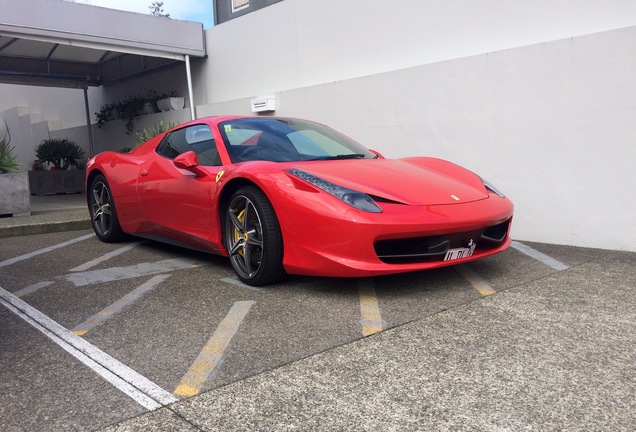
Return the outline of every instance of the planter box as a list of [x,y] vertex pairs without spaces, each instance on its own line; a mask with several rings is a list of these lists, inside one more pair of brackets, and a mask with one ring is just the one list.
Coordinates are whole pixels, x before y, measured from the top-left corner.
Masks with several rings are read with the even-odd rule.
[[157,101],[157,105],[160,110],[165,112],[166,111],[181,109],[183,109],[185,105],[185,97],[171,97],[163,99]]
[[28,174],[30,189],[30,193],[33,195],[59,194],[64,193],[80,193],[84,192],[85,186],[85,170],[51,170],[47,171],[29,171]]
[[27,173],[17,173],[15,174],[0,174],[0,215],[5,215],[10,214],[16,216],[26,216],[30,215],[30,206],[29,179]]

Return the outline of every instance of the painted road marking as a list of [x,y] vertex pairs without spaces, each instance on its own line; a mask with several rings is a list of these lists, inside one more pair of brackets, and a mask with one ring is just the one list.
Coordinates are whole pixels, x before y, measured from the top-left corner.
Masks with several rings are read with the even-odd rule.
[[365,279],[358,279],[358,284],[360,303],[360,309],[361,317],[360,322],[362,326],[362,333],[364,337],[381,332],[384,327],[376,294],[373,279],[369,278]]
[[491,287],[487,281],[468,268],[466,265],[456,265],[455,268],[458,273],[463,277],[483,296],[487,296],[495,294],[495,290]]
[[220,281],[244,288],[245,288],[256,291],[262,291],[265,289],[259,287],[247,285],[242,282],[235,276],[236,277],[231,277],[221,278]]
[[40,282],[26,287],[14,293],[15,297],[22,297],[26,295],[34,293],[43,288],[49,287],[50,286],[54,284],[54,282],[50,281],[46,281],[44,282]]
[[168,274],[154,276],[148,281],[126,295],[116,302],[108,306],[71,330],[75,334],[79,336],[84,336],[89,331],[105,322],[121,312],[165,280],[171,276]]
[[114,386],[148,410],[154,410],[178,400],[175,397],[154,383],[89,343],[85,340],[69,331],[56,322],[18,298],[0,287],[0,303],[46,336],[58,345],[97,373]]
[[250,309],[256,303],[253,301],[240,301],[235,303],[206,344],[174,392],[175,395],[183,397],[190,397],[198,394],[201,390],[206,382],[212,378],[222,363],[224,357],[224,353]]
[[62,243],[45,248],[23,255],[6,260],[0,262],[0,267],[4,267],[15,263],[21,261],[29,259],[38,255],[46,253],[69,245],[91,238],[95,237],[95,233],[91,233]]
[[124,267],[114,267],[106,269],[74,273],[58,277],[71,282],[78,287],[93,284],[120,280],[163,273],[169,273],[173,271],[204,266],[206,262],[185,258],[175,258],[149,263],[143,263],[136,265]]
[[74,268],[69,271],[74,272],[78,272],[85,271],[109,259],[129,251],[144,242],[134,242],[110,252],[105,254],[86,263]]
[[554,269],[559,271],[569,269],[570,266],[549,256],[530,247],[514,240],[511,244],[513,248],[545,264]]

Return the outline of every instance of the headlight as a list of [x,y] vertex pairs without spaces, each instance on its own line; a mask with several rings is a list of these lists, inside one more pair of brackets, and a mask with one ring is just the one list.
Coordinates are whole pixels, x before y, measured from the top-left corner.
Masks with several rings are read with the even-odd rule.
[[486,180],[482,178],[481,179],[485,187],[488,191],[493,193],[497,195],[502,198],[503,198],[506,196],[496,188],[489,182]]
[[295,176],[330,194],[353,207],[363,211],[375,213],[381,213],[382,209],[367,195],[361,192],[350,189],[337,185],[313,175],[298,169],[290,169],[285,171]]

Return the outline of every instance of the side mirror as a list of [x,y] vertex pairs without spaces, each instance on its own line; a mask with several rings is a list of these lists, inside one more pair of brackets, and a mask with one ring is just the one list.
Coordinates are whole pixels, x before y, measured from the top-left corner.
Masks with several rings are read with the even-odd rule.
[[193,173],[198,177],[207,175],[207,172],[201,169],[198,159],[196,155],[193,151],[189,151],[181,154],[174,158],[173,163],[177,168],[184,169]]

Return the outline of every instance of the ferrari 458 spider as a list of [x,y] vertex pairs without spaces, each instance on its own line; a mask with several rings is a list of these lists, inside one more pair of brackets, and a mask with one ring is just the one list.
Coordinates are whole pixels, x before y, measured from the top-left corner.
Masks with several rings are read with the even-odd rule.
[[444,160],[422,157],[387,159],[326,126],[303,120],[286,118],[225,116],[194,120],[153,138],[128,153],[104,152],[91,158],[87,166],[87,200],[95,233],[104,242],[116,242],[128,233],[227,256],[239,279],[245,283],[256,286],[276,282],[286,274],[344,277],[372,276],[434,268],[473,260],[501,252],[509,246],[513,204],[491,185],[472,172]]

